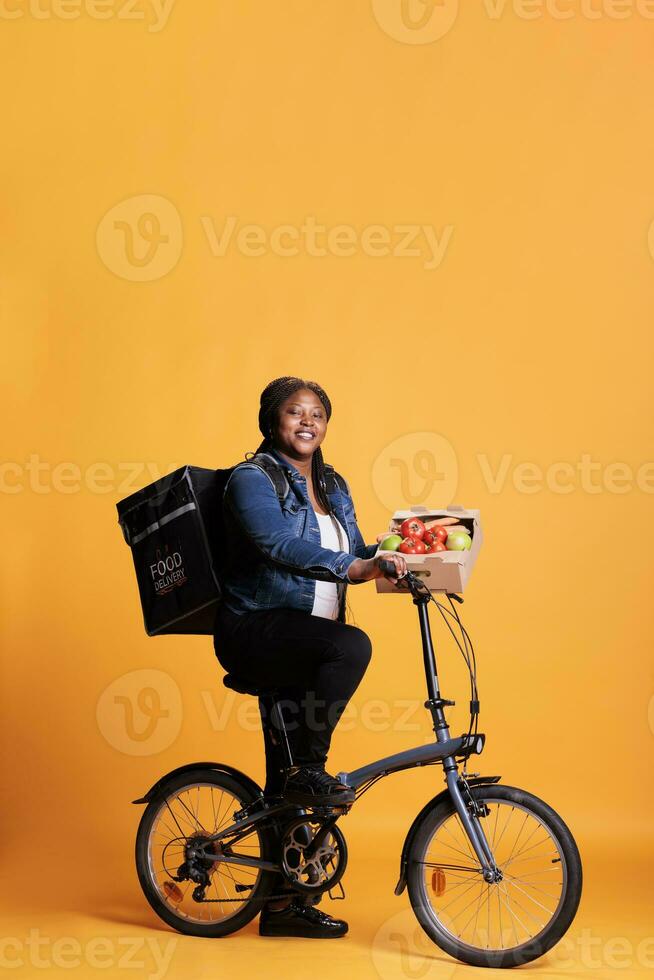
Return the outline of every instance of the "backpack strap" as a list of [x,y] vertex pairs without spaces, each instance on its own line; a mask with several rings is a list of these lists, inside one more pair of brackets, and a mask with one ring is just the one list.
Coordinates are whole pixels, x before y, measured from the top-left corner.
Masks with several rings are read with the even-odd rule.
[[271,455],[261,451],[245,462],[254,464],[264,472],[270,479],[276,492],[280,505],[284,501],[288,492],[289,486],[287,479],[280,465]]
[[327,491],[331,493],[338,489],[351,498],[351,493],[349,485],[346,479],[334,469],[333,465],[325,463],[324,466]]
[[[245,462],[258,466],[263,471],[264,471],[271,481],[281,504],[285,500],[289,487],[288,481],[281,466],[273,456],[264,452],[260,452]],[[324,468],[327,493],[333,493],[338,489],[351,498],[351,491],[347,481],[331,464],[325,463]]]

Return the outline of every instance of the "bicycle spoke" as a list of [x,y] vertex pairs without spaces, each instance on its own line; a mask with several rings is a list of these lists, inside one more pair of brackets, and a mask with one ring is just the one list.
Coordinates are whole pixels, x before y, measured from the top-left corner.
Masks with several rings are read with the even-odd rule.
[[470,857],[466,852],[452,846],[446,843],[447,842],[440,841],[438,845],[446,847],[456,853],[457,853],[466,858]]
[[[208,837],[232,820],[230,814],[245,805],[226,789],[209,783],[198,783],[180,791],[164,802],[152,825],[149,841],[149,863],[151,878],[163,902],[181,918],[207,925],[220,922],[238,913],[249,902],[249,896],[240,897],[236,886],[246,884],[249,891],[255,888],[262,872],[260,868],[220,861],[220,854],[216,853],[214,862],[210,842],[205,845],[205,857],[199,856],[197,860],[206,862],[204,868],[208,876],[205,902],[196,902],[191,896],[199,884],[188,879],[175,885],[180,891],[171,895],[163,886],[175,877],[185,859],[186,847],[189,838]],[[232,856],[243,859],[258,858],[263,854],[258,828],[251,827],[240,833],[238,849],[232,852]]]
[[221,792],[221,799],[219,804],[218,817],[216,824],[214,826],[213,833],[217,833],[225,821],[230,809],[229,798],[228,796],[223,814],[223,800],[222,798],[225,794]]
[[[455,810],[437,826],[425,850],[425,866],[442,870],[446,877],[443,895],[434,895],[429,888],[429,877],[424,878],[424,892],[428,904],[441,927],[461,942],[478,949],[505,953],[529,941],[544,929],[556,914],[560,897],[565,884],[561,866],[548,866],[548,861],[561,859],[556,842],[548,828],[532,811],[512,802],[493,801],[488,809],[485,831],[502,877],[499,882],[486,882],[481,876],[481,867],[467,867],[467,861],[477,861],[459,814]],[[453,852],[468,859],[463,864],[448,870],[448,856],[440,864],[438,857]],[[499,860],[502,852],[506,859]],[[470,872],[476,875],[471,881]]]
[[513,876],[508,875],[504,875],[505,880],[514,881],[521,880],[524,885],[540,892],[548,897],[552,898],[556,897],[552,893],[547,891],[541,887],[532,884],[525,880],[516,878]]
[[[507,867],[514,862],[519,859],[520,855],[528,852],[552,839],[548,835],[547,837],[531,846],[513,857],[510,861],[503,862],[503,867]],[[533,860],[539,860],[547,855],[537,855],[539,856],[534,856]],[[558,852],[553,852],[558,858]]]
[[515,808],[512,806],[507,816],[506,822],[494,849],[495,853],[497,848],[498,849],[505,832],[512,817]]
[[515,881],[510,884],[523,894],[531,901],[544,911],[551,917],[553,914],[554,910],[548,908],[541,903],[536,899],[531,896],[519,885]]
[[529,935],[529,930],[524,925],[519,918],[513,911],[510,899],[504,888],[502,888],[500,883],[498,890],[498,895],[501,891],[506,896],[508,909],[511,916],[512,925],[516,941],[516,945],[519,945],[520,943],[515,926],[515,921],[518,921],[527,935]]
[[191,814],[196,825],[199,829],[205,833],[207,832],[200,822],[198,817],[196,811],[188,807],[184,801],[179,796],[178,801],[184,808],[187,812]]
[[[458,934],[459,938],[463,939],[463,935],[467,927],[474,918],[475,920],[475,928],[473,932],[473,938],[477,930],[476,922],[480,913],[486,904],[489,893],[489,886],[484,882],[479,883],[486,886],[486,894],[482,890],[479,897],[477,910],[467,921],[464,926]],[[459,916],[470,907],[471,903],[470,903],[454,917],[452,919],[453,924]]]
[[528,818],[529,814],[525,813],[524,819],[521,825],[517,836],[512,847],[511,851],[508,856],[507,860],[502,864],[508,863],[516,847]]

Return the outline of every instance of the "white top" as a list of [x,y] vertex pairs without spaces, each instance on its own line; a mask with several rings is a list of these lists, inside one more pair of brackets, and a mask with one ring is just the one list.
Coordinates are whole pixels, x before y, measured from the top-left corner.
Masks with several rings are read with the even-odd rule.
[[[348,537],[341,523],[334,515],[333,519],[329,514],[325,515],[316,513],[321,536],[321,547],[336,551],[343,551],[349,549]],[[338,613],[338,586],[335,582],[315,580],[315,595],[312,614],[336,620]],[[334,523],[336,523],[342,535],[342,544],[339,538]]]

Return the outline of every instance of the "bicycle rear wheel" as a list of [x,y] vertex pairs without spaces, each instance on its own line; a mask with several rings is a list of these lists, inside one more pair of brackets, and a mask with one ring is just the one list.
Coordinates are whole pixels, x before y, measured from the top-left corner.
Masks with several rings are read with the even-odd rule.
[[[135,853],[138,877],[146,899],[160,917],[179,932],[190,935],[209,937],[222,937],[239,930],[258,914],[273,885],[275,873],[250,866],[204,861],[195,863],[207,876],[205,899],[199,902],[192,897],[198,882],[191,880],[178,880],[180,869],[189,858],[189,848],[233,822],[235,812],[254,800],[251,791],[234,777],[219,770],[208,769],[182,774],[172,779],[149,801],[138,828]],[[268,829],[255,824],[233,846],[233,854],[270,860],[274,844]]]
[[489,811],[480,821],[503,878],[492,885],[483,880],[481,868],[450,797],[425,816],[415,836],[408,858],[407,884],[412,907],[422,928],[439,947],[459,960],[475,966],[514,967],[540,957],[560,940],[573,920],[581,897],[582,869],[578,848],[568,828],[556,812],[539,798],[514,787],[495,785],[473,787],[470,794]]

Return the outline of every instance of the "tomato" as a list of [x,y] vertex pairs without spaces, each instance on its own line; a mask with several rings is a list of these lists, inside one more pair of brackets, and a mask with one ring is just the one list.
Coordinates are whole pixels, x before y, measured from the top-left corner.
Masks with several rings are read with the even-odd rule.
[[422,539],[427,546],[431,546],[437,538],[436,538],[431,530],[426,529]]
[[400,535],[404,538],[411,537],[415,539],[422,539],[426,529],[424,523],[419,519],[414,517],[404,520],[399,531]]
[[447,528],[443,526],[435,526],[431,528],[431,532],[435,539],[443,543],[447,541],[448,533]]
[[406,536],[400,545],[398,550],[402,553],[407,554],[420,554],[425,553],[427,549],[423,541],[418,538],[410,536]]
[[448,550],[445,544],[441,541],[437,540],[427,549],[427,553],[430,554],[447,551]]

